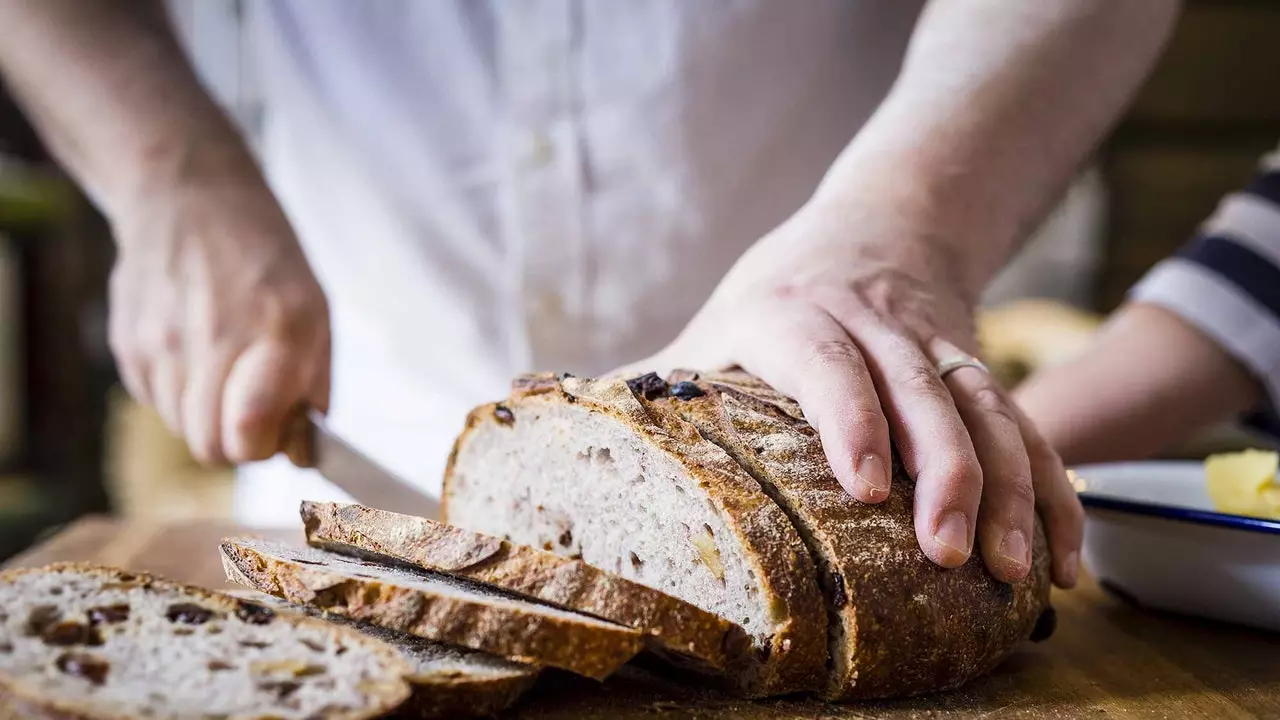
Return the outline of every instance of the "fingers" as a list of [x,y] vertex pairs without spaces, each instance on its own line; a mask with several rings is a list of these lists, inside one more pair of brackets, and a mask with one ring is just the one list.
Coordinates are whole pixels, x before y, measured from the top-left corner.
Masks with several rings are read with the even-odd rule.
[[845,327],[855,332],[906,468],[916,479],[915,502],[915,528],[922,550],[932,561],[947,568],[963,564],[971,554],[983,484],[982,470],[965,424],[959,414],[948,389],[917,342],[898,329],[887,327],[877,314],[869,312],[846,294],[819,290],[812,297]]
[[154,404],[150,394],[149,379],[151,369],[143,354],[139,352],[132,339],[131,326],[127,314],[118,308],[126,302],[122,296],[122,289],[126,284],[120,278],[119,273],[113,271],[109,283],[109,296],[112,309],[108,318],[108,344],[115,361],[120,380],[133,399],[139,403],[149,405]]
[[149,382],[151,399],[156,410],[172,433],[180,437],[184,435],[182,404],[186,375],[181,358],[173,354],[167,354],[153,361]]
[[224,351],[208,353],[213,356],[198,362],[191,368],[188,382],[182,396],[182,406],[183,430],[193,457],[204,465],[223,464],[227,459],[223,449],[221,420],[224,386],[235,355]]
[[[1007,583],[1025,578],[1030,568],[1035,516],[1033,484],[1030,463],[1014,407],[988,372],[978,368],[962,367],[947,374],[944,379],[971,439],[982,470],[982,497],[979,511],[977,534],[984,562],[995,577]],[[939,363],[969,355],[946,341],[934,340],[929,348],[930,354]]]
[[883,501],[888,495],[891,476],[889,431],[873,381],[857,346],[833,317],[797,303],[780,302],[763,311],[736,342],[740,364],[798,402],[808,420],[819,433],[831,468],[838,481],[854,498],[871,503]]
[[1027,448],[1034,486],[1036,507],[1044,523],[1052,561],[1052,581],[1061,588],[1073,588],[1078,581],[1080,558],[1084,529],[1084,512],[1078,497],[1067,476],[1061,459],[1021,410],[1015,406],[1014,412]]
[[289,413],[305,395],[301,390],[302,381],[296,359],[287,346],[277,341],[267,340],[253,344],[235,360],[228,375],[222,400],[222,432],[224,452],[230,461],[240,463],[265,459],[274,455],[281,446],[281,430]]

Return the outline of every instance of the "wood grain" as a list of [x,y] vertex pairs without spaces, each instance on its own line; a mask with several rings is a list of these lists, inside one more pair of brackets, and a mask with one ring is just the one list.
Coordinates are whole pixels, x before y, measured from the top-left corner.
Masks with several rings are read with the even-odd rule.
[[[1059,618],[1058,632],[1048,642],[1024,647],[992,674],[957,692],[897,702],[835,706],[801,698],[747,703],[704,689],[687,687],[687,680],[655,667],[630,667],[603,684],[550,672],[509,717],[533,720],[676,718],[781,720],[785,719],[1004,720],[1037,718],[1109,720],[1128,719],[1280,720],[1280,635],[1142,611],[1109,596],[1087,579],[1078,590],[1053,595]],[[222,536],[244,533],[230,525],[208,522],[171,526],[124,525],[101,517],[78,522],[36,548],[10,561],[9,566],[35,566],[57,561],[99,562],[159,573],[177,580],[218,588],[225,587],[215,545]],[[301,533],[269,533],[275,540],[300,541]],[[25,716],[0,709],[0,720],[16,720]]]

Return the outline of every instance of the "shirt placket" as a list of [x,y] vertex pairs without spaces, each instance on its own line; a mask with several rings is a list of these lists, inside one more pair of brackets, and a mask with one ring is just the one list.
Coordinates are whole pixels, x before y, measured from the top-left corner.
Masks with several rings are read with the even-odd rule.
[[569,349],[585,342],[585,254],[582,217],[582,168],[575,74],[575,0],[534,0],[502,4],[498,12],[498,48],[505,116],[503,148],[504,182],[502,197],[503,226],[509,249],[514,363],[522,369],[571,370],[567,358],[576,356]]

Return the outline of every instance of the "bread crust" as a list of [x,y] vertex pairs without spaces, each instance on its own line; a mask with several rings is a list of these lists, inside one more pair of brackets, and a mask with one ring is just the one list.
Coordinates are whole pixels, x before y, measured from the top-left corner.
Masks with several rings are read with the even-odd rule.
[[[299,615],[291,615],[284,620],[294,627],[310,625],[341,636],[345,644],[362,646],[381,658],[394,678],[370,688],[367,692],[373,702],[365,709],[332,716],[333,720],[363,720],[380,717],[398,708],[409,697],[410,689],[404,678],[410,671],[409,666],[395,650],[386,644],[355,631]],[[171,581],[149,573],[129,571],[86,563],[55,563],[44,567],[16,569],[0,573],[0,584],[11,582],[20,575],[29,574],[74,571],[90,576],[100,576],[104,582],[132,582],[142,585],[179,591],[187,596],[201,600],[201,605],[233,614],[240,606],[240,601],[225,594]],[[8,702],[8,707],[22,710],[27,716],[60,720],[133,720],[133,716],[113,714],[85,704],[42,696],[16,678],[0,670],[0,703]],[[276,715],[261,715],[259,720],[269,720]]]
[[820,689],[824,683],[827,654],[825,639],[827,620],[811,556],[790,521],[750,476],[718,447],[703,438],[693,426],[668,409],[643,400],[621,379],[558,378],[551,373],[518,377],[508,399],[502,403],[484,405],[471,412],[450,457],[445,476],[442,509],[447,521],[449,503],[455,491],[457,456],[479,426],[507,421],[494,415],[521,406],[575,404],[624,424],[650,445],[682,465],[693,482],[704,489],[747,552],[777,630],[751,661],[751,667],[736,671],[742,693],[759,696]]
[[656,401],[681,414],[729,452],[760,481],[794,521],[824,567],[824,591],[833,622],[844,628],[843,638],[833,632],[833,672],[824,694],[835,701],[911,695],[954,688],[995,667],[1019,641],[1027,640],[1049,599],[1049,559],[1044,534],[1037,523],[1032,569],[1025,580],[1009,585],[992,578],[977,551],[962,567],[947,571],[929,561],[918,546],[913,521],[914,484],[895,457],[890,495],[882,504],[870,505],[856,501],[843,490],[832,473],[816,431],[804,419],[797,404],[746,373],[697,374],[685,371],[672,374],[671,381],[692,381],[706,394],[686,399],[668,396]]
[[647,633],[665,649],[698,661],[702,670],[723,672],[729,665],[729,652],[745,650],[746,637],[740,627],[682,600],[571,558],[427,519],[352,504],[303,502],[300,511],[309,545],[341,552],[362,552],[477,581],[561,607],[609,620]]
[[407,718],[435,718],[488,717],[510,707],[533,685],[537,678],[535,674],[525,677],[506,677],[487,680],[481,683],[473,680],[450,684],[434,681],[430,684],[417,685],[410,697],[393,716]]
[[289,559],[276,552],[275,544],[227,539],[220,546],[227,579],[298,604],[309,605],[386,628],[437,641],[483,651],[518,662],[550,665],[596,679],[605,678],[643,649],[644,635],[627,627],[597,622],[587,623],[444,594],[436,594],[372,577],[363,577]]

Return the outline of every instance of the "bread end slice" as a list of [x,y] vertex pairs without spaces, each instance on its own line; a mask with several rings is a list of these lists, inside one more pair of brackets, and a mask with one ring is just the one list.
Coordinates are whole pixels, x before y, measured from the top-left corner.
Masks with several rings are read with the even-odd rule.
[[260,718],[321,716],[344,720],[378,717],[400,705],[410,692],[404,678],[410,667],[389,645],[351,630],[300,616],[284,615],[211,591],[171,582],[153,575],[91,565],[59,564],[0,573],[0,694],[25,717],[51,717],[114,720],[142,717],[164,720],[192,717]]
[[479,650],[518,662],[549,665],[601,680],[642,650],[645,636],[630,628],[518,598],[481,585],[442,574],[387,566],[308,547],[296,548],[266,541],[229,539],[220,544],[227,579],[286,600],[435,641]]
[[625,625],[651,635],[655,647],[684,667],[715,674],[724,673],[748,650],[748,640],[740,627],[678,598],[568,557],[431,520],[358,505],[305,501],[300,508],[309,545],[345,554],[389,560],[480,582],[552,605]]

